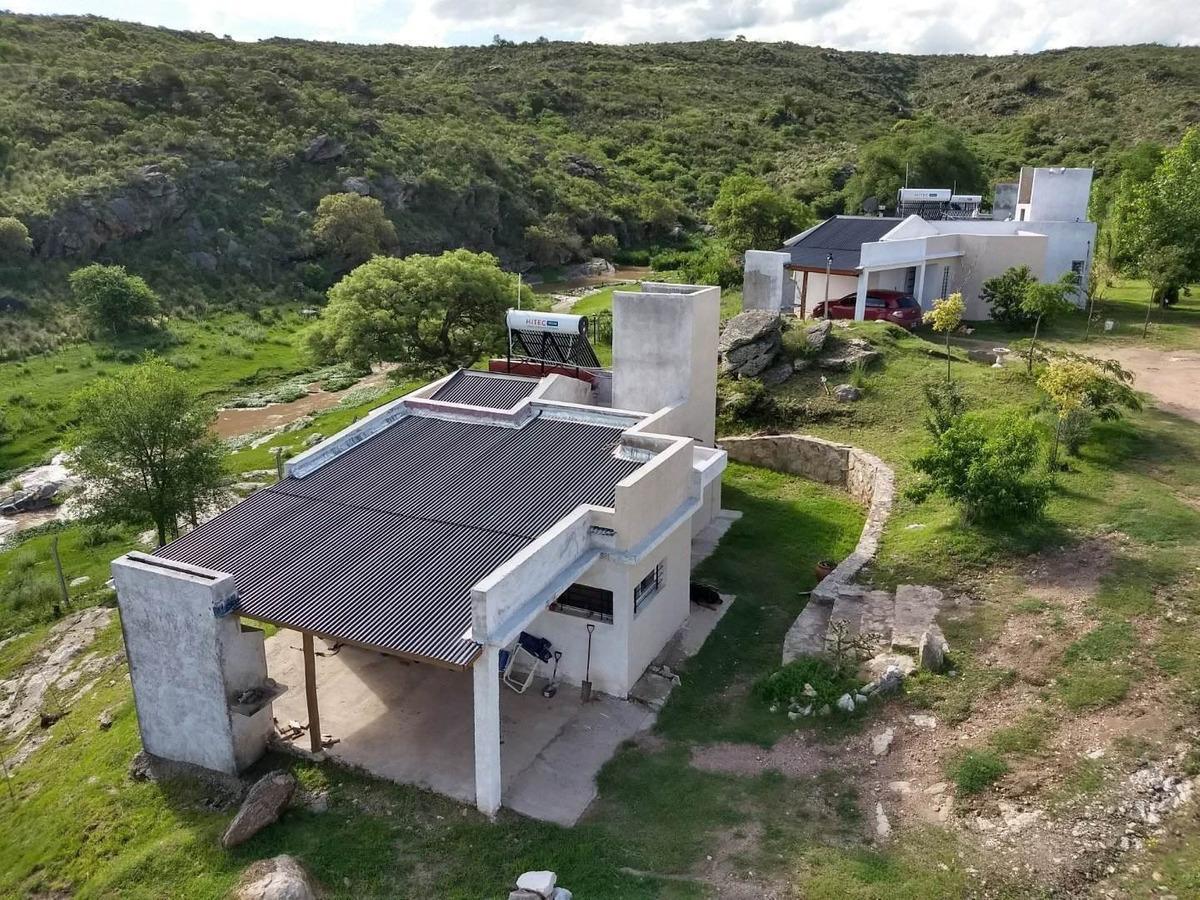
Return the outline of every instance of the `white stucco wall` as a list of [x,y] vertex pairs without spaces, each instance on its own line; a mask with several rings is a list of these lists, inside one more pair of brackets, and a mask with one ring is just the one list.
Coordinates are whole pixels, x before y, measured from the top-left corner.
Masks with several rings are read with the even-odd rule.
[[232,774],[261,755],[266,742],[261,720],[239,723],[236,735],[229,704],[233,694],[264,683],[267,675],[259,632],[243,632],[236,614],[215,615],[214,608],[236,591],[232,576],[178,563],[164,564],[142,554],[131,554],[114,561],[112,569],[140,728],[145,750],[154,755]]
[[[559,664],[558,679],[565,684],[578,685],[584,678],[587,667],[588,624],[593,624],[590,677],[595,689],[617,697],[625,697],[631,684],[628,679],[629,631],[631,623],[632,595],[628,568],[610,560],[601,558],[576,583],[612,591],[614,596],[614,614],[612,623],[604,623],[568,613],[545,610],[525,629],[530,633],[546,638],[564,655]],[[547,677],[552,673],[553,661],[542,669]]]
[[638,565],[631,570],[629,608],[632,614],[632,588],[661,562],[666,564],[663,582],[658,592],[632,619],[628,665],[628,681],[632,686],[666,643],[685,622],[690,612],[690,528],[679,527]]
[[[805,310],[806,316],[811,316],[815,306],[825,301],[825,273],[808,272],[807,299]],[[854,276],[832,274],[829,279],[829,300],[834,301],[845,295],[854,293],[857,289],[858,277]],[[802,286],[803,273],[797,273],[797,280]],[[799,311],[800,300],[798,294],[797,309]]]
[[778,311],[792,302],[792,295],[785,267],[791,258],[789,253],[775,251],[747,250],[744,256],[743,309],[755,309]]

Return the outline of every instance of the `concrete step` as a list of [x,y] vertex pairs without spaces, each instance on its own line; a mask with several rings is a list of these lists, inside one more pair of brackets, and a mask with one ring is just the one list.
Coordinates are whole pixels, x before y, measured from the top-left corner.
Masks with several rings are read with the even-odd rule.
[[895,607],[894,596],[890,591],[874,590],[865,594],[861,631],[867,633],[873,633],[879,635],[879,648],[884,649],[890,645],[894,624],[894,611]]
[[815,655],[821,653],[824,649],[829,619],[832,606],[822,602],[815,597],[810,597],[804,609],[790,627],[784,639],[782,662],[786,664],[803,655]]
[[922,635],[933,623],[943,601],[943,595],[941,591],[931,586],[899,585],[895,597],[894,620],[891,643],[892,649],[916,652]]

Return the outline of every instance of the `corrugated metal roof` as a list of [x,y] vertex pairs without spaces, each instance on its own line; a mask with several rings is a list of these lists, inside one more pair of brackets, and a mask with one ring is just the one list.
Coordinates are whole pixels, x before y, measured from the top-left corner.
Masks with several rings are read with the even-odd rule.
[[484,373],[461,370],[453,375],[450,380],[435,392],[431,399],[440,401],[500,409],[510,409],[534,391],[539,383],[539,379],[507,376],[497,376]]
[[462,666],[474,659],[478,645],[463,636],[471,624],[470,587],[581,503],[612,506],[616,483],[639,466],[611,455],[621,429],[539,418],[519,429],[409,416],[303,479],[289,478],[264,490],[158,551],[159,556],[234,574],[241,598],[239,611],[246,616],[411,656]]
[[825,221],[796,243],[782,248],[783,252],[791,252],[791,264],[824,270],[829,253],[833,255],[832,271],[854,271],[860,264],[861,244],[878,241],[904,220],[896,218],[861,217],[835,216]]

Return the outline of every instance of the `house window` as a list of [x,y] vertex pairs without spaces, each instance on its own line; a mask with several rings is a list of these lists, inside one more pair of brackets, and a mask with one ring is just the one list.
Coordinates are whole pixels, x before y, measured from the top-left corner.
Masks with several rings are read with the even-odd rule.
[[572,585],[557,598],[549,607],[553,611],[607,623],[613,623],[614,596],[612,591],[602,589],[576,583]]
[[905,277],[904,292],[911,295],[914,292],[916,284],[916,276],[917,272],[915,267],[911,267],[906,270]]
[[656,565],[639,583],[634,590],[634,610],[635,614],[647,605],[659,591],[665,578],[665,561]]
[[950,277],[950,266],[948,265],[943,268],[941,291],[940,295],[942,299],[948,297]]
[[1071,270],[1076,285],[1081,285],[1085,267],[1085,260],[1074,260],[1071,264]]

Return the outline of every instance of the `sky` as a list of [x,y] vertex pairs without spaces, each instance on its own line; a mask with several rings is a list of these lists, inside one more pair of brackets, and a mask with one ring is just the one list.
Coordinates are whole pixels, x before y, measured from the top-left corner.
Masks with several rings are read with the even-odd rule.
[[361,43],[396,43],[438,46],[488,43],[496,33],[510,40],[549,39],[619,43],[730,38],[740,35],[752,40],[785,41],[843,49],[922,53],[954,52],[1004,54],[1074,46],[1157,42],[1168,45],[1200,45],[1200,15],[1193,0],[941,0],[593,0],[311,0],[0,0],[0,4],[15,12],[90,14],[185,30],[203,31],[247,41],[276,36]]

